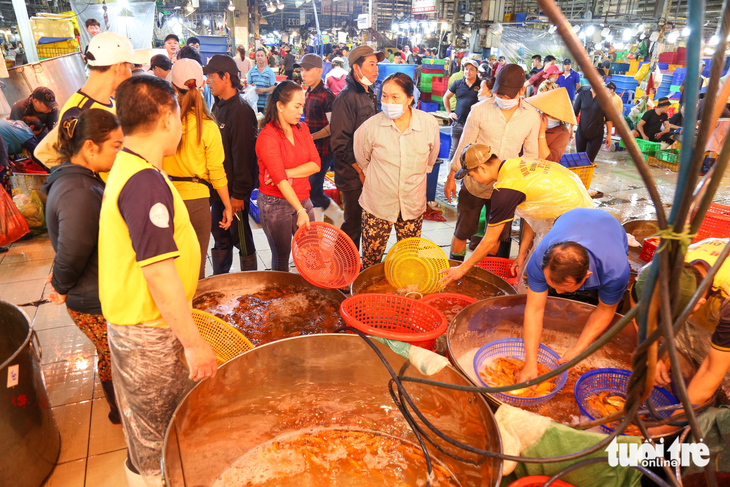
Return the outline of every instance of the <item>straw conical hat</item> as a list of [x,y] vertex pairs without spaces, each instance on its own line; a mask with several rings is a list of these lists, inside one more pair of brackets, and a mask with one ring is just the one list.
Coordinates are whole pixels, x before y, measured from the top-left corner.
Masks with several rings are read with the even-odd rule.
[[544,92],[528,98],[525,100],[535,108],[543,112],[551,117],[576,126],[577,122],[569,96],[566,88],[562,87],[560,88]]

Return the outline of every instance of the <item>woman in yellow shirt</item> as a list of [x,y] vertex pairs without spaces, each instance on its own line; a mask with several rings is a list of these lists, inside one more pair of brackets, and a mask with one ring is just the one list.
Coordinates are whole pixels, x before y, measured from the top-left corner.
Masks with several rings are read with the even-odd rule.
[[183,124],[183,135],[175,155],[164,158],[162,168],[166,172],[180,194],[186,206],[200,245],[201,259],[199,278],[205,278],[205,264],[212,225],[209,199],[211,195],[210,187],[214,188],[225,207],[223,219],[219,224],[221,228],[227,229],[232,221],[233,214],[228,191],[226,174],[223,164],[225,157],[220,131],[199,91],[204,85],[202,67],[193,59],[181,59],[174,64],[171,73],[171,80],[179,99],[181,117]]

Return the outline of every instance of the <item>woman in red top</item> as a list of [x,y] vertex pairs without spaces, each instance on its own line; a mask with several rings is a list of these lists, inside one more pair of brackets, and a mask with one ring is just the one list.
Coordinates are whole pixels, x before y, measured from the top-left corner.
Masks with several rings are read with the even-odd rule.
[[277,86],[269,98],[265,111],[264,127],[259,134],[256,144],[256,151],[258,158],[260,187],[257,201],[260,213],[261,223],[272,252],[272,270],[288,272],[292,237],[300,225],[309,226],[309,222],[314,219],[313,207],[309,197],[310,187],[308,177],[320,170],[321,161],[308,127],[299,121],[303,112],[305,98],[303,89],[293,81],[284,81]]

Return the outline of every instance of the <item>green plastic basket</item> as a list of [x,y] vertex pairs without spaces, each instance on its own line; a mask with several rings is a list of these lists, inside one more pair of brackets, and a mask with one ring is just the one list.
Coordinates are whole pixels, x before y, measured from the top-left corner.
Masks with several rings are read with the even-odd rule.
[[[653,142],[647,141],[643,139],[635,139],[642,153],[652,155],[658,150],[662,147],[660,142]],[[624,148],[626,147],[622,139],[619,145]]]
[[678,150],[673,150],[657,150],[655,153],[655,157],[660,160],[675,164],[679,162],[679,158],[680,154]]
[[445,60],[441,59],[423,59],[422,62],[423,64],[432,65],[443,65],[445,64]]
[[443,102],[443,98],[442,96],[432,95],[431,97],[431,101],[435,102],[439,102],[441,105]]

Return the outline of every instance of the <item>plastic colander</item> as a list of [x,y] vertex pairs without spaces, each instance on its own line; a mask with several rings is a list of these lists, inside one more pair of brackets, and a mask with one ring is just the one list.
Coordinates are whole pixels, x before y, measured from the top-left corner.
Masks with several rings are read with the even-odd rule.
[[193,320],[197,327],[201,335],[210,345],[215,353],[218,365],[220,365],[237,356],[245,352],[254,348],[250,341],[240,332],[214,315],[203,311],[194,309],[192,313]]
[[[507,338],[493,341],[481,347],[475,355],[473,363],[476,376],[485,387],[492,387],[479,376],[479,372],[490,360],[498,358],[511,358],[525,361],[524,339],[518,338]],[[543,396],[530,398],[514,396],[504,393],[493,393],[496,398],[505,403],[515,406],[525,406],[543,403],[553,398],[566,384],[568,377],[567,370],[556,377],[556,386],[551,393]],[[558,367],[557,362],[561,356],[544,344],[540,344],[537,357],[538,362],[551,370]]]
[[518,278],[517,276],[512,276],[511,268],[514,261],[511,259],[496,257],[487,257],[475,265],[494,274],[505,280],[505,281],[514,286]]
[[[590,371],[582,375],[576,382],[574,391],[576,400],[582,413],[592,420],[598,419],[587,404],[587,399],[592,396],[604,392],[625,398],[631,371],[612,368],[602,368]],[[679,404],[676,398],[664,388],[654,387],[649,398],[650,403],[656,408]],[[663,418],[669,417],[674,411],[667,411],[659,413]],[[614,432],[613,428],[601,425],[602,429],[608,433]]]
[[345,299],[340,306],[340,313],[347,324],[367,334],[379,337],[406,342],[429,350],[433,348],[436,339],[447,331],[448,323],[444,315],[433,307],[421,301],[403,296],[388,294],[361,294]]
[[356,278],[360,272],[361,264],[358,249],[350,238],[341,230],[330,224],[322,222],[312,222],[309,229],[304,226],[300,227],[295,234],[292,241],[292,251],[293,259],[298,271],[307,281],[321,288],[337,289],[349,286]]
[[397,289],[406,289],[424,294],[433,293],[442,288],[440,282],[442,270],[449,268],[449,263],[446,255],[443,250],[432,242],[422,238],[415,237],[402,240],[394,245],[388,253],[385,262],[385,276],[389,283]]

